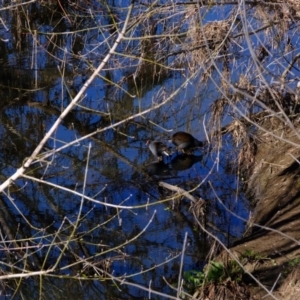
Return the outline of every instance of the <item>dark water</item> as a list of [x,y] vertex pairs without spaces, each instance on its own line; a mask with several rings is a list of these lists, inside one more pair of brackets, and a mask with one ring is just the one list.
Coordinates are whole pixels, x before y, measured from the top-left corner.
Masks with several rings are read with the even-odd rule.
[[[187,71],[172,72],[150,79],[147,72],[141,76],[136,91],[130,75],[136,65],[131,61],[132,66],[118,71],[110,64],[102,75],[119,85],[114,87],[98,76],[89,88],[83,100],[65,119],[43,148],[40,159],[27,169],[24,176],[13,182],[1,196],[0,222],[1,226],[1,244],[0,255],[2,274],[23,274],[40,271],[42,276],[34,276],[2,280],[2,295],[9,299],[14,295],[18,298],[33,299],[144,299],[149,296],[148,288],[171,295],[177,295],[166,283],[177,285],[182,251],[185,250],[183,261],[183,271],[194,269],[201,270],[213,241],[201,231],[191,211],[191,201],[184,197],[174,197],[175,193],[159,185],[161,181],[177,186],[191,193],[197,200],[200,196],[207,203],[205,217],[208,230],[228,244],[242,233],[244,224],[227,212],[217,199],[216,194],[225,206],[243,217],[248,217],[244,202],[237,190],[237,179],[233,174],[230,163],[236,154],[230,147],[222,152],[210,151],[209,146],[196,150],[194,154],[189,156],[174,153],[171,158],[158,163],[145,145],[146,139],[153,138],[166,142],[173,133],[179,130],[187,131],[204,141],[203,118],[214,93],[209,87],[198,89],[197,76],[168,102],[160,108],[126,122],[113,129],[96,132],[140,111],[145,110],[162,101],[186,81]],[[63,51],[59,48],[53,49],[38,47],[38,75],[36,79],[30,67],[32,45],[25,39],[19,47],[7,33],[10,42],[2,45],[1,70],[1,119],[0,174],[2,183],[21,166],[59,116],[61,110],[69,104],[72,97],[78,91],[89,76],[89,58],[96,66],[107,49],[101,47],[88,55],[93,46],[92,41],[100,42],[103,37],[95,35],[98,30],[89,30],[82,37],[89,40],[81,51],[88,56],[82,58],[74,57],[64,72],[64,82],[57,66],[62,67]],[[19,64],[11,63],[10,56],[21,58]],[[38,39],[43,46],[48,39],[42,34]],[[48,21],[37,19],[45,30]],[[79,141],[80,138],[93,132],[93,136]],[[124,58],[120,56],[117,60],[125,66]],[[70,43],[64,40],[66,48],[70,51]],[[152,293],[151,300],[162,297]],[[187,234],[187,242],[184,250],[184,239]],[[66,28],[57,26],[58,31]],[[36,11],[43,8],[35,6]]]

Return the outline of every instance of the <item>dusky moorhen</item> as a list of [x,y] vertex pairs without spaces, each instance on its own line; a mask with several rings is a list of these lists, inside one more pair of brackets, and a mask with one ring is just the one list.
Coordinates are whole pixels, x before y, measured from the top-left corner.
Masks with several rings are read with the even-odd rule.
[[184,153],[186,153],[186,151],[197,147],[202,147],[203,145],[203,143],[195,138],[190,134],[182,131],[180,131],[172,135],[171,142],[176,146],[176,148],[180,150]]
[[158,161],[162,160],[163,159],[163,155],[170,156],[169,150],[167,146],[161,142],[157,141],[154,141],[148,140],[146,143],[151,151],[156,158],[157,156]]

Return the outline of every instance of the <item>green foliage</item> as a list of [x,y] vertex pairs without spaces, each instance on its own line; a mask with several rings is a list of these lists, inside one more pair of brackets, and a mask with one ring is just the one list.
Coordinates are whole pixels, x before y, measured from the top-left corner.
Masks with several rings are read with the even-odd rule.
[[248,262],[252,263],[255,262],[262,262],[266,260],[267,260],[271,261],[273,265],[276,265],[276,261],[273,259],[269,258],[266,256],[261,255],[254,252],[255,251],[249,250],[248,249],[242,254],[242,258]]
[[299,265],[300,261],[300,258],[298,257],[295,258],[288,263],[289,267],[294,267],[298,265]]
[[243,258],[246,258],[250,260],[259,260],[264,258],[261,255],[257,254],[253,251],[248,249],[246,249],[244,253],[242,255]]
[[220,283],[224,282],[229,279],[236,281],[241,281],[243,273],[243,270],[236,261],[231,261],[225,265],[221,262],[211,261],[206,267],[203,272],[199,271],[191,270],[184,273],[184,277],[185,281],[184,287],[188,290],[193,292],[196,288],[204,286],[205,284],[216,283]]
[[211,261],[207,272],[206,278],[208,282],[215,282],[219,281],[219,279],[223,277],[224,271],[224,265],[221,263],[213,261]]
[[300,265],[300,257],[295,257],[295,258],[291,260],[285,264],[285,268],[283,272],[283,274],[286,278],[293,270],[294,269]]
[[184,276],[185,283],[184,285],[186,289],[190,291],[194,291],[197,287],[202,286],[205,278],[205,276],[203,272],[192,270],[190,270],[186,272],[185,271]]

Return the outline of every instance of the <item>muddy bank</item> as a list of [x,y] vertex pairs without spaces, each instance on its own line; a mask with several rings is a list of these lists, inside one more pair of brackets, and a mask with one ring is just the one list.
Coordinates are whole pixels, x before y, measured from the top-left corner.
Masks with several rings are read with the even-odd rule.
[[[252,299],[296,299],[300,299],[300,189],[300,144],[299,133],[299,122],[295,120],[296,131],[273,119],[268,119],[262,126],[277,136],[275,137],[259,129],[254,139],[256,146],[252,167],[246,170],[246,193],[253,206],[253,213],[248,223],[248,227],[243,238],[236,242],[230,250],[242,263],[245,270],[257,278],[261,284],[271,291],[274,296],[268,296],[264,297],[267,293],[263,288],[258,286],[253,279],[247,276],[248,286]],[[228,260],[228,254],[222,253],[223,260]]]

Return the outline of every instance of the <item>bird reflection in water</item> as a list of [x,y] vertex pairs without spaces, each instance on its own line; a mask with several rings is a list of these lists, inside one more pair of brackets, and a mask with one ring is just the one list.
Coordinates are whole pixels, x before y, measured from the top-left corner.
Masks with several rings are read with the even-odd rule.
[[202,159],[202,155],[198,156],[194,155],[187,155],[181,154],[183,155],[178,155],[174,158],[171,160],[170,164],[173,170],[178,171],[182,171],[190,168],[196,163],[201,161]]
[[149,175],[154,176],[154,175],[159,176],[167,176],[171,175],[170,170],[170,169],[169,165],[165,164],[163,161],[159,161],[159,162],[152,163],[147,166],[147,171]]

